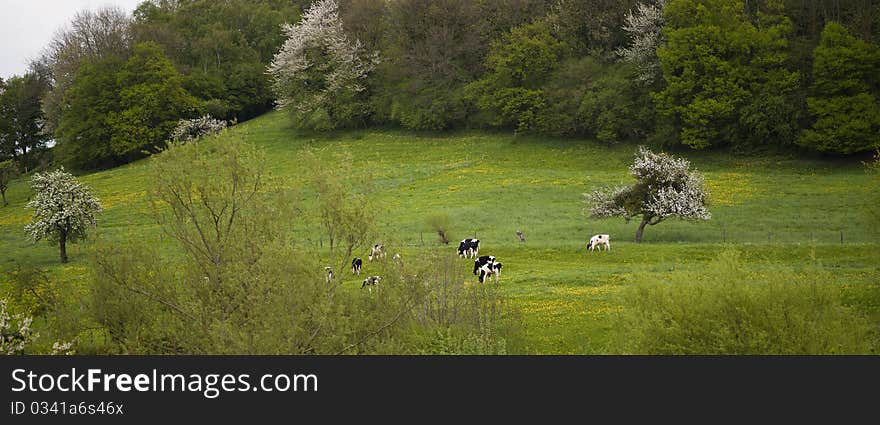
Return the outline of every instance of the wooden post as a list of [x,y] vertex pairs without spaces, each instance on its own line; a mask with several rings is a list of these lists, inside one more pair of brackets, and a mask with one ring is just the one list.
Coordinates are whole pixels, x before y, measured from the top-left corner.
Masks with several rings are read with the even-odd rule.
[[842,245],[844,242],[844,235],[842,229],[840,232],[840,241]]

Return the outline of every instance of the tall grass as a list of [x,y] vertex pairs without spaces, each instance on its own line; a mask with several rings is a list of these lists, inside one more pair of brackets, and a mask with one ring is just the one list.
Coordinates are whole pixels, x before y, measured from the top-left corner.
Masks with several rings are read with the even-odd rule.
[[880,352],[877,328],[858,311],[844,304],[840,287],[835,284],[832,273],[816,264],[801,271],[785,269],[767,273],[746,266],[738,251],[727,248],[703,270],[674,272],[662,275],[645,273],[635,276],[637,283],[627,288],[622,295],[625,309],[620,313],[614,352],[643,354],[864,354]]

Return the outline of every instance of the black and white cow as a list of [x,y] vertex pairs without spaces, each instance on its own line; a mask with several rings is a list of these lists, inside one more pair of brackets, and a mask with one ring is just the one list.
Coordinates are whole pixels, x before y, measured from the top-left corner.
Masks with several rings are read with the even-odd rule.
[[606,234],[599,234],[591,237],[586,248],[590,251],[593,251],[597,247],[605,246],[606,250],[610,250],[610,236]]
[[464,258],[475,258],[478,256],[480,240],[479,239],[471,238],[462,240],[457,251],[459,257]]
[[478,275],[480,268],[487,264],[491,265],[491,264],[495,263],[495,256],[481,256],[475,260],[474,265],[473,274]]
[[328,266],[325,267],[326,277],[326,281],[327,283],[331,282],[334,278],[334,274],[332,268]]
[[372,287],[376,287],[378,291],[378,284],[382,277],[378,276],[369,276],[364,279],[361,289],[365,287],[369,290],[370,294],[372,291]]
[[497,261],[490,264],[486,264],[482,266],[479,270],[479,279],[480,283],[484,283],[488,277],[493,276],[495,277],[495,282],[497,283],[499,278],[502,267],[502,263]]
[[386,253],[384,246],[380,244],[377,244],[372,247],[368,258],[371,263],[375,257],[377,259],[381,258],[385,259]]
[[352,262],[352,273],[354,274],[358,274],[359,276],[362,266],[362,259],[360,258],[354,258]]
[[397,253],[393,255],[392,259],[395,263],[399,265],[403,265],[401,254]]

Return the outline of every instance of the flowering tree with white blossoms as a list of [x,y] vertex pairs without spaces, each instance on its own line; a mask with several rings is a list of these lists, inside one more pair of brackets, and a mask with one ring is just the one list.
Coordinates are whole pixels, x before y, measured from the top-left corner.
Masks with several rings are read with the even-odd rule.
[[31,330],[32,318],[21,314],[10,314],[8,310],[8,299],[0,299],[0,354],[5,355],[14,355],[23,353],[25,349],[38,335]]
[[226,121],[215,119],[209,115],[205,115],[201,117],[193,119],[183,119],[179,120],[177,125],[171,134],[172,140],[179,142],[186,142],[194,140],[213,134],[219,133],[227,127]]
[[683,219],[704,220],[710,219],[711,215],[707,208],[708,196],[702,176],[691,169],[689,161],[662,153],[655,153],[644,147],[640,147],[634,162],[629,168],[631,175],[638,181],[631,186],[599,190],[585,196],[590,215],[597,218],[623,216],[627,221],[638,216],[643,217],[636,233],[636,242],[641,242],[645,225],[655,225],[670,217],[678,217]]
[[358,39],[351,41],[346,34],[338,14],[338,6],[335,0],[319,0],[314,3],[304,15],[300,23],[292,25],[286,24],[283,29],[287,38],[267,70],[272,76],[278,109],[290,109],[305,127],[321,129],[333,128],[340,121],[350,121],[365,113],[366,106],[357,101],[357,95],[367,89],[364,82],[379,60],[378,52],[366,52],[364,47]]
[[625,17],[625,23],[622,29],[629,34],[631,41],[629,45],[618,49],[617,53],[622,59],[635,65],[639,71],[638,79],[648,84],[652,83],[660,74],[659,59],[657,55],[657,49],[664,41],[662,31],[664,23],[663,12],[668,0],[658,0],[654,3],[639,3],[635,11],[630,10]]
[[102,207],[98,199],[92,195],[91,190],[62,168],[58,170],[35,174],[32,178],[32,186],[35,192],[34,198],[25,206],[34,210],[33,219],[31,223],[25,226],[25,231],[35,243],[44,238],[59,242],[61,263],[65,263],[68,259],[66,249],[67,242],[75,242],[86,237],[88,229],[97,225],[96,215],[102,212]]

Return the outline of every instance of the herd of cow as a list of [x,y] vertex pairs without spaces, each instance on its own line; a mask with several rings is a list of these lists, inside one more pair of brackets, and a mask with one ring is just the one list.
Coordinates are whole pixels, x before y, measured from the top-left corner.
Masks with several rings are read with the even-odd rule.
[[[493,275],[497,284],[503,264],[498,261],[495,256],[489,255],[479,256],[480,240],[475,238],[461,240],[456,254],[461,258],[474,259],[473,275],[478,276],[479,283],[483,283]],[[610,236],[606,234],[592,236],[587,245],[589,252],[602,247],[610,251]],[[368,256],[369,261],[384,259],[386,255],[385,247],[381,244],[377,244],[372,247]],[[363,282],[361,288],[367,288],[371,294],[373,286],[378,289],[378,285],[381,280],[381,276],[367,276]],[[362,258],[353,258],[351,267],[352,273],[360,275],[363,265]],[[335,278],[331,267],[325,267],[327,283]],[[392,257],[395,262],[401,263],[400,254],[396,254]],[[525,241],[518,230],[517,235],[521,241]]]

